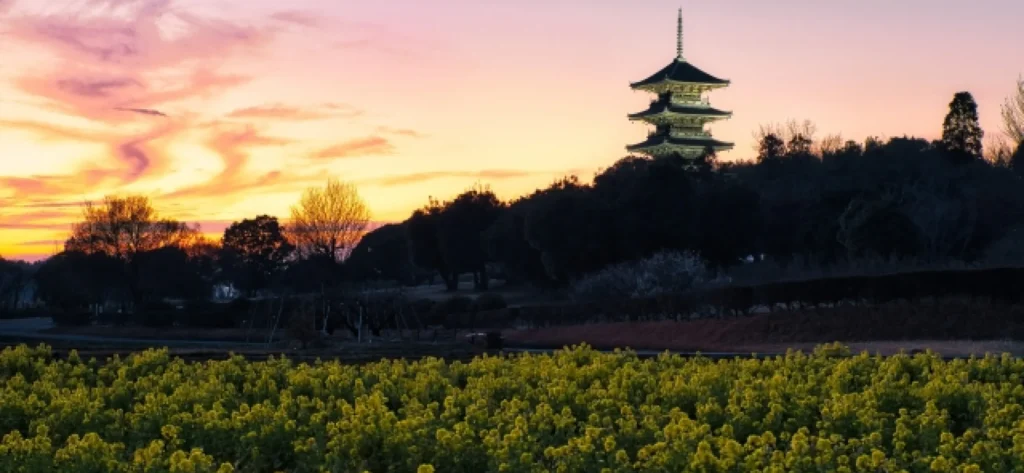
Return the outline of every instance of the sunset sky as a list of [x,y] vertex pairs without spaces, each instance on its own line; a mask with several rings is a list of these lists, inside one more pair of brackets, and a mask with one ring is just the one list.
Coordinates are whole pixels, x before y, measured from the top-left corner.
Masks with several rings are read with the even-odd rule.
[[752,133],[760,124],[809,119],[816,123],[820,134],[837,133],[858,141],[869,135],[938,137],[950,98],[960,89],[972,92],[979,104],[982,125],[990,136],[999,134],[999,107],[1024,69],[1024,2],[1017,0],[776,0],[537,0],[0,0],[0,256],[34,258],[51,254],[80,213],[82,202],[109,194],[148,194],[163,215],[201,224],[205,232],[218,233],[233,220],[266,213],[284,218],[303,189],[333,176],[356,183],[378,222],[400,220],[430,197],[449,198],[477,182],[490,184],[501,197],[514,197],[573,172],[586,179],[625,155],[624,145],[645,139],[646,127],[628,122],[625,115],[644,109],[650,97],[627,87],[664,66],[674,57],[676,10],[684,8],[686,58],[707,72],[733,81],[731,87],[711,94],[712,105],[735,112],[732,119],[711,127],[717,138],[737,143],[724,159],[752,158]]

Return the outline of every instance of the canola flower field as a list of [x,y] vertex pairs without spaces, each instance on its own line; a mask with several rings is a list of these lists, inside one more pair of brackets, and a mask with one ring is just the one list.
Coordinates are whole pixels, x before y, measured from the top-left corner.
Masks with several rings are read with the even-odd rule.
[[296,364],[285,359],[249,363],[240,357],[196,364],[175,359],[165,350],[152,350],[109,360],[55,359],[47,346],[7,348],[0,355],[0,472],[439,472],[1024,472],[1024,362],[1007,355],[945,362],[933,354],[889,356],[849,355],[841,345],[828,345],[807,354],[792,352],[773,358],[716,361],[668,356],[641,360],[628,351],[605,355],[585,347],[568,348],[553,355],[484,356],[467,363],[432,359],[381,362],[358,366],[327,362]]

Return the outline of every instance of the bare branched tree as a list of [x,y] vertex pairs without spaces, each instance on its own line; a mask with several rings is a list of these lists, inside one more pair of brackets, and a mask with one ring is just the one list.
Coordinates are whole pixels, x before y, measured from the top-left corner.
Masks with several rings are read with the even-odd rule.
[[157,250],[173,247],[186,251],[197,250],[202,239],[198,226],[191,227],[182,222],[160,218],[147,197],[135,195],[126,197],[108,196],[98,205],[88,201],[83,208],[83,220],[73,225],[72,233],[65,243],[65,251],[77,251],[89,254],[102,254],[115,259],[121,266],[120,276],[128,291],[130,302],[137,306],[145,296],[144,281],[155,273],[146,271],[141,261],[144,255]]
[[829,134],[820,140],[816,147],[815,151],[817,155],[821,156],[837,154],[843,149],[845,143],[841,134]]
[[1009,97],[1005,101],[1001,108],[1003,123],[1003,130],[1006,135],[1011,141],[1013,146],[1024,142],[1024,77],[1019,77],[1017,81],[1015,92]]
[[181,222],[160,218],[145,196],[130,196],[124,197],[106,196],[101,204],[86,203],[83,210],[83,220],[73,225],[72,234],[65,244],[66,250],[90,253],[102,253],[129,262],[141,253],[169,246],[188,247],[202,237],[199,231]]
[[814,147],[817,126],[810,120],[805,120],[801,122],[792,119],[784,123],[774,123],[766,125],[760,125],[757,131],[754,132],[755,144],[755,151],[760,151],[759,145],[765,137],[769,135],[773,135],[787,144],[787,153],[798,151],[788,149],[789,143],[809,143],[809,149]]
[[324,188],[307,188],[297,205],[291,207],[291,219],[285,231],[296,247],[300,255],[305,257],[316,256],[327,257],[336,262],[343,260],[363,235],[369,222],[370,212],[353,184],[330,178]]
[[1011,145],[1005,136],[995,135],[991,135],[986,140],[984,156],[985,160],[995,166],[1000,167],[1010,167],[1011,159],[1015,151],[1015,147]]

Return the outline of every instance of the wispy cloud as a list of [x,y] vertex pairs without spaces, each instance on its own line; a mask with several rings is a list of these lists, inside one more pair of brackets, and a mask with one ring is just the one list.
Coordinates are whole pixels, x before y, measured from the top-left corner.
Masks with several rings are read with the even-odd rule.
[[52,139],[57,138],[85,142],[105,142],[114,137],[114,135],[108,133],[91,130],[76,129],[71,127],[56,125],[49,123],[27,120],[0,120],[0,127],[11,130],[19,130],[29,132],[35,134],[44,139]]
[[347,141],[333,145],[315,152],[310,157],[320,159],[335,159],[373,155],[385,155],[394,153],[395,147],[387,139],[377,136],[370,137]]
[[141,83],[134,79],[123,78],[115,79],[95,80],[75,78],[68,78],[64,79],[59,79],[54,82],[56,88],[69,94],[90,98],[106,98],[115,96],[125,89],[142,87]]
[[384,134],[388,134],[413,138],[423,138],[425,135],[415,130],[404,128],[396,128],[385,126],[381,126],[377,128],[377,132]]
[[69,230],[72,221],[81,216],[81,210],[77,209],[53,210],[43,210],[26,212],[14,214],[5,214],[0,221],[0,229],[15,230]]
[[318,27],[321,23],[321,19],[312,13],[304,11],[294,10],[288,10],[275,13],[271,15],[271,18],[277,21],[307,27]]
[[51,239],[49,240],[33,240],[17,242],[16,245],[21,246],[36,246],[55,245],[59,245],[63,243],[63,241],[59,239]]
[[296,121],[320,119],[338,117],[353,117],[362,115],[363,111],[348,105],[332,103],[314,107],[302,107],[279,104],[270,104],[243,108],[232,111],[226,117],[231,118],[269,120],[292,120]]
[[111,177],[111,172],[102,169],[84,168],[75,175],[40,175],[27,177],[9,176],[0,176],[0,189],[8,194],[17,207],[21,207],[18,203],[44,195],[59,196],[79,195],[85,190],[106,183]]
[[526,177],[539,174],[536,172],[521,170],[506,170],[497,169],[493,170],[471,171],[447,171],[427,172],[399,175],[375,179],[374,183],[384,186],[395,186],[412,184],[432,180],[446,178],[469,178],[476,179],[499,180]]
[[115,107],[115,110],[122,111],[132,112],[140,114],[158,116],[167,117],[168,115],[158,110],[145,109],[137,108],[133,108]]
[[281,171],[272,171],[254,176],[245,174],[245,168],[249,158],[249,150],[254,147],[267,146],[282,146],[292,143],[292,140],[264,135],[251,125],[240,128],[224,125],[214,125],[211,137],[206,142],[207,147],[214,151],[221,157],[224,167],[216,176],[202,183],[190,185],[167,194],[163,198],[226,196],[250,189],[263,187],[280,181],[282,176]]

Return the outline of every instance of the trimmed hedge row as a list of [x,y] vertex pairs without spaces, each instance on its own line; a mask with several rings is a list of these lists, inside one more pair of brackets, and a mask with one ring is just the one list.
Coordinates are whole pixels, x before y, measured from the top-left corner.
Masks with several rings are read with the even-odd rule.
[[698,291],[647,298],[542,306],[523,307],[508,314],[509,322],[517,321],[532,326],[574,324],[598,321],[626,321],[689,318],[693,313],[708,312],[719,316],[750,314],[755,308],[802,307],[820,308],[836,304],[873,305],[902,301],[910,303],[923,303],[928,300],[935,304],[946,298],[986,299],[998,304],[1015,305],[1024,302],[1024,268],[983,269],[909,272],[875,276],[854,276],[767,283],[759,285],[729,286]]

